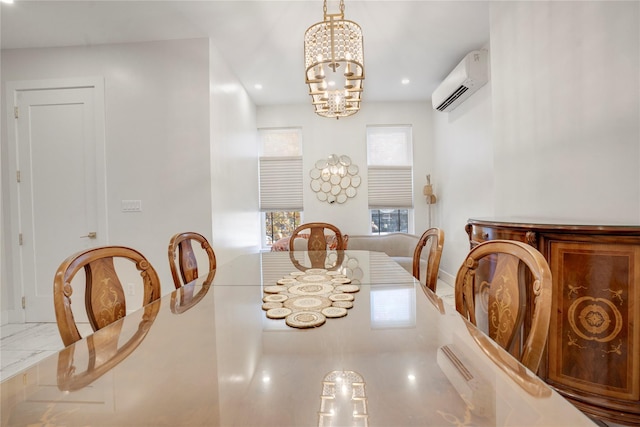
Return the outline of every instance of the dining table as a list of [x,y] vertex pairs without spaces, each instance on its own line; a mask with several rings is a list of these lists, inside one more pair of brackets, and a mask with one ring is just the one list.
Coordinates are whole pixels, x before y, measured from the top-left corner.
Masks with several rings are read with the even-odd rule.
[[318,257],[306,252],[264,252],[241,255],[196,280],[168,294],[0,383],[1,426],[446,426],[592,426],[596,424],[536,376],[383,252],[347,250],[327,252],[324,265],[304,263]]

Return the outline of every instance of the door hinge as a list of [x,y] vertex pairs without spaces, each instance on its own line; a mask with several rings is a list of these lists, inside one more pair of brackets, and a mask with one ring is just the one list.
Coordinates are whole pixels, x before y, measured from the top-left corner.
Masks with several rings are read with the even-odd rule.
[[23,245],[23,234],[21,233],[20,232],[18,237],[19,243],[19,245]]
[[14,118],[17,119],[19,118],[19,108],[20,107],[16,106],[14,108]]
[[25,309],[26,309],[26,297],[24,296],[22,296],[22,308]]
[[19,170],[17,170],[16,173],[16,178],[18,183],[22,182],[21,181],[21,174]]

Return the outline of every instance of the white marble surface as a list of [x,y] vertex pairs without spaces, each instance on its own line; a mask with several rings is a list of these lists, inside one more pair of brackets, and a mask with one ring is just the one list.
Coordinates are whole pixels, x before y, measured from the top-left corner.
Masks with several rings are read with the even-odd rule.
[[[0,381],[12,376],[24,369],[51,355],[56,353],[64,347],[55,323],[29,323],[25,324],[7,324],[0,326]],[[454,287],[441,280],[438,280],[437,293],[448,305],[455,306],[454,293]],[[78,329],[83,337],[91,333],[90,324],[78,324]],[[623,427],[614,423],[601,423],[602,426],[615,427]]]
[[[64,347],[55,323],[27,323],[23,324],[5,324],[0,327],[0,380],[3,380],[40,361],[48,356],[56,353]],[[91,332],[90,324],[79,324],[78,328],[83,336]]]

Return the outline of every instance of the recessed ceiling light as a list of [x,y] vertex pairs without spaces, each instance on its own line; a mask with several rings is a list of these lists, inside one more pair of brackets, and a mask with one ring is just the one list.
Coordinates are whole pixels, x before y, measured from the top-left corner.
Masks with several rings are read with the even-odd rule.
[[410,82],[411,81],[407,78],[403,78],[401,81],[402,84],[404,85],[408,85]]
[[260,90],[264,87],[260,84],[255,84],[254,87],[255,89]]

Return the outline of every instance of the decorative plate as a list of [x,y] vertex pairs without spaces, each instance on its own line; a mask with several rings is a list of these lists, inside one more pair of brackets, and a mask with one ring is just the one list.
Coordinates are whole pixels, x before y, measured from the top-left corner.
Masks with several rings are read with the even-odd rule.
[[271,294],[264,297],[263,296],[263,301],[266,302],[276,302],[280,303],[283,302],[289,298],[285,295],[279,294]]
[[351,282],[351,279],[344,277],[336,277],[331,280],[331,282],[338,284],[347,284]]
[[290,315],[292,314],[292,310],[287,308],[279,307],[281,308],[277,308],[271,309],[266,312],[266,316],[269,318],[274,319],[280,319],[285,318]]
[[311,268],[306,270],[305,275],[320,274],[326,274],[328,270],[323,268]]
[[300,296],[287,299],[284,303],[285,307],[295,310],[320,310],[323,308],[331,306],[332,301],[327,298],[319,296]]
[[353,307],[353,302],[351,301],[336,301],[332,303],[332,306],[335,307],[349,309]]
[[273,286],[268,286],[264,287],[263,291],[266,293],[276,294],[277,293],[281,292],[286,291],[286,287],[282,286],[278,286],[277,285]]
[[291,278],[282,278],[277,281],[277,284],[282,285],[286,285],[295,284],[299,282],[295,279]]
[[341,293],[339,294],[333,294],[329,296],[329,299],[334,302],[339,301],[353,301],[355,297],[351,294],[347,293]]
[[322,295],[331,293],[334,289],[334,286],[324,283],[319,283],[315,284],[299,284],[291,286],[286,292],[297,295]]
[[266,311],[267,310],[269,310],[277,308],[282,308],[283,306],[283,304],[279,302],[266,302],[262,304],[262,309]]
[[301,312],[293,313],[286,317],[286,324],[292,327],[299,328],[308,328],[320,326],[326,322],[326,317],[322,314],[318,312],[306,311],[299,311]]
[[326,317],[329,318],[334,318],[343,317],[347,315],[347,310],[348,309],[339,307],[331,306],[333,307],[329,307],[322,309],[321,313]]
[[336,287],[335,286],[335,291],[342,292],[352,293],[357,292],[360,290],[359,286],[350,284],[346,284],[344,285],[340,285]]

